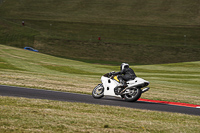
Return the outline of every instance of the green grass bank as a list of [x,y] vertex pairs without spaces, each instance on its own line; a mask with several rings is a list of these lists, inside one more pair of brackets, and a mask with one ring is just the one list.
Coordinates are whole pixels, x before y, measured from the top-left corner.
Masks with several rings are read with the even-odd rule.
[[[118,66],[104,65],[88,63],[61,58],[43,54],[3,45],[0,45],[0,84],[38,88],[60,91],[74,92],[79,93],[91,94],[93,89],[100,81],[100,77],[104,74],[108,72],[115,71],[119,71],[120,63]],[[168,64],[146,65],[138,65],[130,66],[135,72],[137,76],[145,79],[150,81],[150,85],[151,89],[149,92],[143,94],[142,98],[171,101],[176,102],[182,102],[196,104],[200,104],[200,90],[199,92],[200,87],[199,83],[200,73],[200,62],[199,61],[195,62],[188,62]]]
[[[31,46],[39,50],[43,53],[66,58],[79,60],[87,62],[93,62],[105,64],[117,64],[120,62],[128,62],[134,64],[156,64],[195,61],[199,61],[200,42],[199,33],[200,35],[199,1],[193,0],[189,1],[185,0],[178,0],[174,1],[168,0],[158,0],[148,1],[150,0],[135,1],[131,0],[119,1],[104,0],[100,2],[97,0],[92,1],[86,0],[85,1],[79,0],[65,0],[67,1],[59,0],[55,1],[49,0],[28,0],[30,1],[22,0],[18,1],[12,0],[1,0],[0,7],[0,44],[4,44],[21,48],[25,46]],[[22,26],[22,21],[25,21],[25,26]],[[101,36],[101,40],[97,39]]]

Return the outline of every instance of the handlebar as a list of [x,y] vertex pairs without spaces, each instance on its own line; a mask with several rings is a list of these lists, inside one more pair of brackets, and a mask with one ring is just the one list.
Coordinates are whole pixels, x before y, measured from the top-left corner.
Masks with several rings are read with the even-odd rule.
[[107,74],[102,75],[109,78],[114,78],[112,77],[116,76],[110,73],[105,73]]

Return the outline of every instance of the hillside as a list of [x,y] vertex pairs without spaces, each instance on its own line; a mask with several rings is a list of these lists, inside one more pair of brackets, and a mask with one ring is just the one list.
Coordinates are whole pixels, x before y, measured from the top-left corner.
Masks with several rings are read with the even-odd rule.
[[[7,85],[28,87],[31,88],[40,88],[49,90],[53,90],[67,92],[71,92],[91,94],[92,90],[95,86],[101,82],[100,79],[101,75],[113,71],[119,71],[119,66],[103,65],[88,63],[66,59],[56,57],[35,52],[25,50],[17,48],[0,45],[0,84]],[[200,61],[195,62],[189,62],[168,64],[150,65],[139,65],[129,66],[135,71],[136,75],[150,81],[150,85],[151,89],[149,92],[143,94],[141,98],[178,102],[197,104],[200,105],[200,93],[199,89],[200,87],[199,83],[200,73]]]
[[[200,32],[200,10],[199,6],[200,2],[196,0],[186,1],[188,0],[178,0],[174,1],[170,0],[140,0],[142,1],[128,0],[120,1],[104,0],[100,1],[96,0],[91,1],[89,0],[56,0],[58,1],[50,0],[22,0],[18,1],[12,0],[0,0],[0,44],[15,46],[22,48],[25,46],[31,46],[39,50],[40,52],[71,59],[80,60],[88,62],[114,64],[119,64],[119,62],[128,62],[134,64],[152,64],[191,61],[198,61],[200,58],[199,50],[200,52],[200,40],[199,36]],[[22,21],[25,21],[25,26],[22,26]],[[101,36],[101,40],[97,39]]]

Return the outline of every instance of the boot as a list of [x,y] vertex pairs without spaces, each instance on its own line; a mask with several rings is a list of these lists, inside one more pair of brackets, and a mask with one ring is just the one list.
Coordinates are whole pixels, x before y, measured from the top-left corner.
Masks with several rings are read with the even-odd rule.
[[123,81],[123,86],[125,89],[128,85],[127,86],[126,81]]
[[117,86],[122,86],[124,88],[128,87],[127,86],[126,82],[124,80],[120,80],[120,84]]

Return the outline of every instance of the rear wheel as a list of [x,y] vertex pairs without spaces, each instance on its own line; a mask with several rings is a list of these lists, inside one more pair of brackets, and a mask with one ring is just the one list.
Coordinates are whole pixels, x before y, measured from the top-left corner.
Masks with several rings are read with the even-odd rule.
[[124,97],[126,101],[130,102],[134,102],[138,100],[140,97],[142,92],[140,88],[130,88],[132,89],[128,89],[126,90],[124,95],[122,96]]
[[94,88],[92,92],[92,96],[97,99],[102,98],[104,95],[104,89],[103,84],[100,84],[98,85]]

